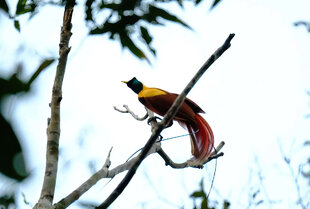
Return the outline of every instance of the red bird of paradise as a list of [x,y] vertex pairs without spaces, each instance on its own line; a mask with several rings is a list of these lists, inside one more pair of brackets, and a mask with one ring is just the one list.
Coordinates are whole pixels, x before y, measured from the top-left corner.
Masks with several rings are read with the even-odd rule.
[[[207,122],[199,113],[204,113],[204,111],[195,103],[191,99],[186,98],[184,102],[178,111],[173,119],[179,123],[182,127],[188,131],[190,136],[191,142],[191,152],[193,156],[192,162],[193,161],[198,164],[204,163],[210,155],[214,145],[214,136],[211,128]],[[158,114],[159,115],[164,116],[169,109],[172,105],[178,94],[170,93],[161,89],[155,88],[151,88],[147,87],[142,83],[134,77],[129,81],[123,81],[130,88],[136,93],[138,94],[138,98],[141,103],[150,110]]]

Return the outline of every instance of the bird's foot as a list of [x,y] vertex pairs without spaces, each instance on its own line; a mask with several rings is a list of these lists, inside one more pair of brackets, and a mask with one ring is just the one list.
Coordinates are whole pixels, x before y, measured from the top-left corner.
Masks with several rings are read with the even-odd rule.
[[162,119],[156,116],[152,117],[150,117],[147,121],[147,123],[149,126],[152,121],[157,122],[157,118],[158,120],[162,120]]
[[[150,117],[147,121],[147,123],[149,126],[152,121],[153,121],[157,122],[157,118],[158,120],[162,120],[162,119],[156,116],[152,117]],[[172,120],[168,123],[170,124],[167,124],[165,128],[168,128],[172,126],[173,125],[173,121]]]
[[170,124],[167,124],[165,128],[168,128],[172,126],[173,124],[173,120],[172,120],[168,123]]
[[157,139],[156,142],[161,142],[163,138],[162,134],[161,136],[160,134],[158,137],[158,141]]
[[202,162],[197,160],[198,159],[192,158],[188,160],[187,163],[190,167],[192,167],[202,169],[204,166]]

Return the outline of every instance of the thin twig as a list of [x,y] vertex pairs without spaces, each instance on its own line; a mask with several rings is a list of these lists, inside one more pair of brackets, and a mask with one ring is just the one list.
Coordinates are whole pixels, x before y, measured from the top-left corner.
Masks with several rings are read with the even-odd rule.
[[180,95],[176,99],[171,107],[165,115],[162,121],[152,130],[152,134],[139,155],[137,156],[138,160],[134,163],[120,183],[115,189],[101,205],[96,208],[105,208],[109,207],[114,200],[119,196],[128,184],[134,175],[138,167],[146,156],[149,151],[156,140],[159,136],[161,132],[167,124],[169,124],[183,103],[186,96],[198,80],[203,74],[212,64],[217,59],[230,47],[230,42],[233,38],[235,34],[230,34],[222,46],[216,50],[200,69],[186,87]]
[[47,139],[46,162],[45,174],[42,188],[40,198],[38,202],[34,208],[48,208],[52,206],[55,189],[58,161],[59,148],[60,128],[60,103],[62,99],[62,85],[64,77],[68,55],[70,51],[69,42],[71,35],[72,35],[71,30],[72,26],[71,22],[75,1],[67,1],[64,13],[63,24],[61,31],[60,42],[59,47],[59,57],[57,69],[52,92],[51,109],[51,117],[48,124],[47,133],[48,139]]
[[[168,165],[172,167],[172,168],[179,169],[184,168],[191,167],[198,168],[196,167],[203,168],[200,166],[198,166],[194,164],[189,161],[187,161],[183,163],[176,163],[170,159],[170,157],[166,154],[162,148],[157,151],[157,152],[164,160],[166,165],[168,166]],[[219,157],[223,156],[224,154],[223,152],[219,153],[218,153],[222,148],[224,146],[224,142],[221,142],[217,147],[215,152],[213,152],[209,158],[204,162],[204,164],[211,161],[211,160],[216,159]]]
[[[125,163],[119,165],[109,171],[109,167],[111,163],[110,159],[110,155],[112,148],[111,149],[105,163],[101,169],[94,174],[80,186],[56,204],[54,205],[55,209],[62,209],[66,208],[78,199],[94,185],[100,180],[104,178],[113,178],[120,173],[130,169],[134,163],[139,159],[136,157],[126,161]],[[184,163],[184,166],[181,164],[174,163],[162,149],[160,144],[162,143],[158,142],[153,145],[151,149],[147,155],[150,155],[156,153],[163,153],[167,157],[163,157],[168,163],[166,161],[166,165],[169,165],[174,168],[179,168],[194,167],[187,163]],[[223,153],[218,153],[223,146],[225,142],[221,142],[213,153],[209,158],[208,162],[223,155]],[[152,129],[157,125],[157,121],[151,120]],[[154,113],[147,109],[148,114],[152,117],[154,116]]]
[[[114,168],[110,170],[109,169],[111,163],[110,159],[110,155],[112,148],[111,149],[104,164],[102,168],[95,173],[88,179],[83,183],[76,189],[64,198],[54,205],[54,209],[62,209],[66,208],[70,205],[77,200],[86,192],[100,180],[104,178],[112,178],[121,173],[130,169],[135,162],[137,161],[138,157],[133,158],[125,163],[121,164]],[[160,145],[161,144],[157,143],[152,146],[152,148],[147,155],[149,155],[157,152],[160,148]]]
[[110,157],[112,149],[112,147],[109,152],[105,162],[101,169],[99,170],[94,174],[86,181],[82,184],[80,186],[67,196],[61,200],[56,204],[54,206],[55,209],[62,209],[66,208],[75,201],[77,200],[95,184],[101,179],[104,177],[108,176],[109,170],[109,168],[111,164]]
[[129,105],[124,105],[122,106],[126,109],[125,110],[121,110],[119,109],[115,106],[114,105],[114,110],[115,110],[122,113],[128,113],[132,115],[132,117],[139,121],[143,121],[144,120],[148,117],[148,113],[146,113],[146,115],[142,117],[140,117],[137,115],[131,110],[130,109],[128,106]]
[[300,169],[296,175],[294,169],[291,162],[291,158],[285,154],[285,153],[282,146],[279,141],[279,148],[283,159],[286,164],[287,165],[291,175],[292,179],[293,180],[297,195],[297,199],[298,198],[296,202],[302,209],[306,209],[308,208],[306,203],[305,203],[301,193],[301,190],[299,182],[299,178],[298,178],[300,174]]

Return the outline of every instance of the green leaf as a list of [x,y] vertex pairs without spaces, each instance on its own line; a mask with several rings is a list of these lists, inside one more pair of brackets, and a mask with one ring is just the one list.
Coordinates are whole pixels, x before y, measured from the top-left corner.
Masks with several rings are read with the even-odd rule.
[[20,24],[18,20],[14,20],[14,26],[20,33]]
[[88,21],[93,21],[92,8],[92,6],[95,0],[87,0],[85,3],[85,15],[86,13],[85,20]]
[[1,113],[0,114],[0,123],[1,131],[0,129],[1,134],[0,147],[0,172],[9,177],[15,179],[19,181],[21,181],[27,177],[27,173],[25,168],[26,168],[23,155],[20,144],[10,123],[5,119]]
[[94,27],[96,28],[92,28],[89,32],[90,35],[93,35],[102,34],[106,32],[108,32],[102,27]]
[[196,198],[204,197],[205,195],[204,191],[195,191],[197,192],[193,192],[190,196]]
[[12,195],[6,194],[8,195],[4,195],[0,197],[0,205],[5,208],[9,208],[13,206],[13,208],[16,208],[15,200],[14,195]]
[[14,74],[7,80],[0,77],[0,101],[4,96],[9,95],[17,94],[22,92],[26,92],[29,90],[29,86],[18,78],[17,74]]
[[195,5],[197,5],[203,0],[196,0],[195,3]]
[[212,9],[222,0],[214,0],[213,4],[212,4],[210,9]]
[[36,12],[34,12],[37,6],[37,3],[34,2],[27,4],[27,0],[19,0],[17,4],[16,11],[16,16],[21,15],[27,13],[31,13],[31,17],[33,17],[35,13]]
[[50,59],[46,59],[42,62],[38,68],[29,80],[27,84],[29,87],[33,81],[37,78],[42,71],[52,64],[55,60],[54,58]]
[[230,202],[226,200],[224,200],[223,209],[229,209],[230,206]]
[[183,4],[183,0],[177,0],[177,2],[182,9],[184,5]]
[[127,34],[119,34],[120,36],[120,40],[123,47],[127,47],[135,56],[141,59],[144,59],[150,63],[148,59],[141,49],[139,49]]
[[140,16],[133,14],[132,15],[122,16],[118,17],[121,18],[116,22],[110,22],[106,21],[105,23],[100,26],[98,26],[90,30],[90,34],[102,34],[108,32],[109,32],[113,35],[110,36],[113,38],[115,33],[116,34],[126,34],[128,30],[132,29],[130,27],[138,22],[141,18]]
[[151,42],[153,38],[151,36],[146,28],[142,26],[140,26],[140,30],[142,37],[147,44],[149,45]]
[[165,10],[154,6],[150,6],[149,9],[149,14],[150,14],[156,17],[160,17],[169,21],[178,23],[190,29],[190,26],[184,22],[174,15],[173,15],[169,13]]
[[17,4],[16,11],[16,15],[19,15],[24,13],[24,11],[26,4],[27,0],[19,0]]
[[202,199],[204,200],[202,200],[200,209],[209,209],[208,204],[208,199],[204,198]]
[[6,2],[6,0],[0,0],[0,9],[2,9],[8,14],[9,14],[9,10],[8,6]]

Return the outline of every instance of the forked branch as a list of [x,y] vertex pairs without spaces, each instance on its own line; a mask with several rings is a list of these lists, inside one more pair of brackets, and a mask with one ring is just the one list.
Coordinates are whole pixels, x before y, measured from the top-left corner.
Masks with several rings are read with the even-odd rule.
[[[200,165],[195,164],[189,160],[185,162],[181,163],[175,163],[167,154],[162,148],[158,149],[157,153],[162,157],[166,164],[167,165],[171,166],[173,168],[184,168],[188,167],[201,168],[203,167],[203,165],[209,162],[214,159],[216,159],[219,157],[223,156],[224,154],[223,152],[219,152],[223,147],[225,144],[225,142],[223,140],[215,149],[206,160],[205,162],[204,162]],[[136,119],[137,120],[141,121],[141,117],[140,119],[127,105],[123,105],[126,109],[126,111],[121,110],[115,107],[114,108],[115,110],[120,112],[123,113],[128,113],[132,115],[132,117]],[[142,117],[145,119],[148,117],[152,118],[153,116],[154,118],[154,113],[149,110],[146,108],[147,114],[146,112],[146,116]],[[153,120],[151,122],[152,129],[153,129],[157,126],[157,122]]]
[[[101,179],[104,178],[111,178],[120,173],[128,170],[127,174],[118,186],[102,204],[98,208],[107,208],[121,193],[128,184],[135,173],[142,160],[146,158],[149,154],[157,153],[165,160],[166,164],[174,168],[197,167],[188,162],[182,163],[176,163],[171,160],[161,147],[160,143],[155,143],[163,129],[174,116],[178,109],[182,104],[187,94],[200,77],[217,58],[220,57],[223,52],[229,48],[230,42],[234,35],[232,33],[224,43],[208,60],[199,71],[197,74],[176,100],[161,122],[151,121],[152,130],[152,134],[147,143],[137,157],[135,157],[128,161],[112,169],[109,169],[111,163],[110,160],[111,149],[103,167],[94,174],[79,187],[66,197],[53,206],[57,209],[66,208],[75,201]],[[134,112],[130,110],[128,106],[124,105],[125,110],[121,110],[115,107],[113,108],[116,110],[123,113],[128,113],[138,120],[145,120],[148,116],[153,117],[154,113],[147,109],[147,114],[143,117],[138,117]],[[225,142],[221,142],[204,164],[223,155],[223,152],[219,153]]]
[[140,153],[137,157],[137,160],[132,166],[129,170],[126,175],[120,183],[104,202],[96,208],[105,208],[109,207],[114,200],[119,196],[128,184],[134,175],[138,167],[146,156],[149,151],[156,140],[159,136],[161,132],[170,122],[173,118],[184,101],[186,96],[199,79],[203,74],[214,62],[216,60],[230,47],[230,43],[234,36],[234,34],[230,34],[221,47],[216,50],[200,69],[188,84],[182,92],[176,99],[171,107],[165,115],[162,121],[152,130],[152,134],[149,139]]
[[145,120],[148,116],[148,113],[144,114],[146,115],[142,117],[140,117],[134,113],[134,112],[129,109],[128,105],[124,105],[122,106],[126,109],[124,110],[118,109],[115,105],[114,108],[115,110],[122,113],[128,113],[132,115],[132,118],[133,116],[136,120],[141,121]]

